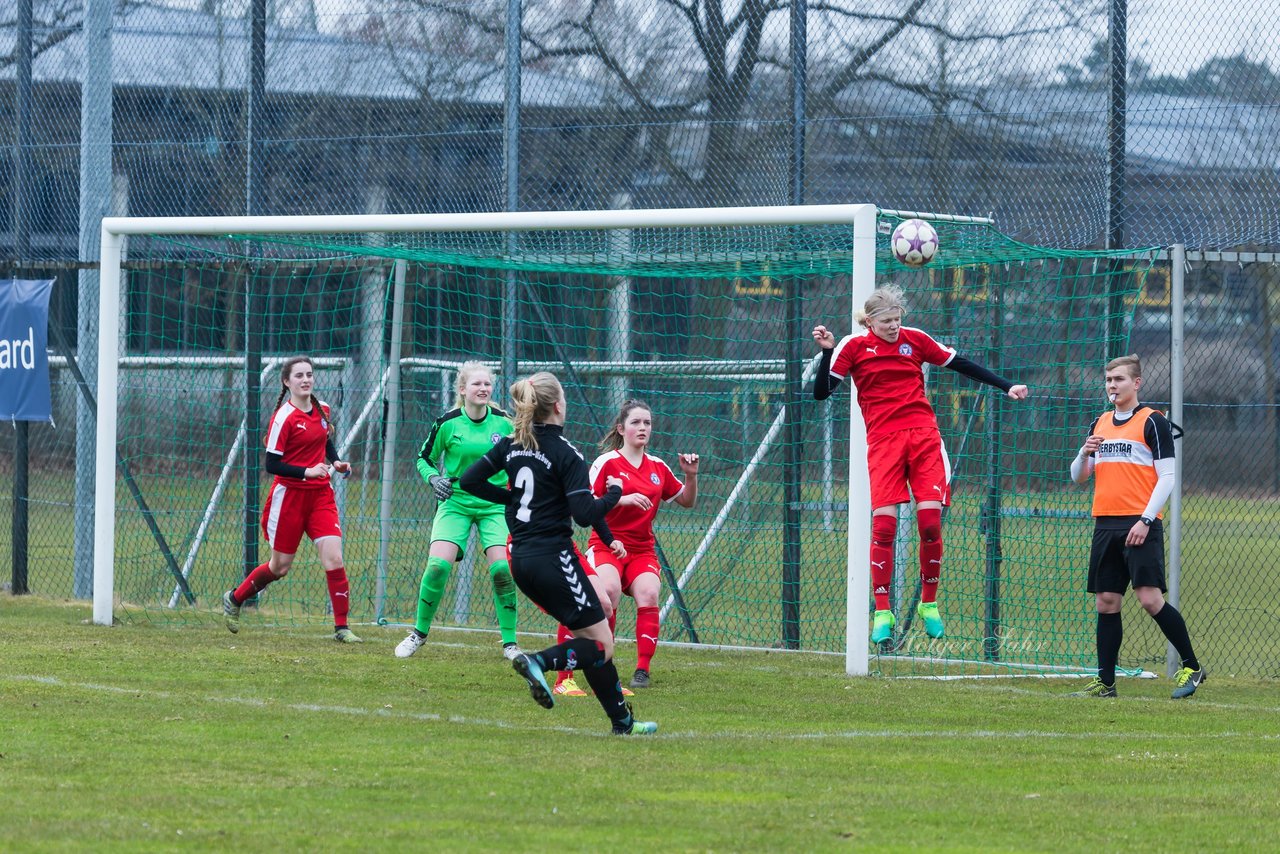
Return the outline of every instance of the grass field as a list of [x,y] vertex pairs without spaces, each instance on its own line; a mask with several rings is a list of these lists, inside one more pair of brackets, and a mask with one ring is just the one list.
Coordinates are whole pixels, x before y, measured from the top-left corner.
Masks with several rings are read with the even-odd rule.
[[613,739],[594,699],[561,700],[550,713],[536,706],[487,633],[437,631],[417,657],[402,662],[391,655],[401,631],[366,627],[363,646],[337,646],[317,629],[251,629],[233,637],[218,625],[168,626],[142,622],[111,628],[89,625],[87,605],[0,596],[0,785],[7,819],[0,823],[0,850],[602,850],[849,850],[869,846],[930,850],[1259,850],[1275,846],[1277,713],[1274,684],[1247,678],[1211,680],[1189,701],[1171,702],[1166,680],[1123,680],[1118,702],[1067,698],[1077,680],[1009,679],[949,682],[845,677],[838,657],[662,648],[655,662],[655,685],[635,698],[638,713],[662,727],[651,739]]

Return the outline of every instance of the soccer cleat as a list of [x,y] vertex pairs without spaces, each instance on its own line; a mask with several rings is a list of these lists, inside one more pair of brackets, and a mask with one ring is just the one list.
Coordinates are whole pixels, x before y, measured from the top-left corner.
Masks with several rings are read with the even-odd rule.
[[406,637],[395,647],[395,657],[400,658],[407,658],[415,654],[425,643],[426,639],[426,635],[419,635],[415,630],[411,630]]
[[538,662],[530,655],[525,653],[519,653],[512,660],[513,669],[525,679],[529,686],[531,695],[538,704],[547,709],[554,708],[554,697],[547,683],[542,669]]
[[625,697],[632,697],[636,694],[626,686],[620,686],[621,694]]
[[513,660],[518,655],[523,652],[515,642],[503,644],[502,652],[505,659],[509,661]]
[[[629,688],[646,688],[651,686],[651,678],[649,673],[646,669],[637,668],[634,673],[629,683]],[[628,692],[624,687],[623,693],[628,696]]]
[[569,678],[557,683],[553,689],[553,693],[561,696],[572,697],[583,697],[587,696],[587,692],[577,685],[573,678]]
[[361,643],[364,641],[347,627],[344,627],[335,629],[334,636],[335,641],[346,644],[352,644]]
[[232,633],[237,633],[239,628],[239,619],[241,606],[235,603],[232,597],[233,591],[230,590],[225,592],[222,598],[224,621],[227,629]]
[[1188,667],[1182,667],[1174,676],[1175,688],[1171,695],[1171,699],[1180,699],[1190,697],[1205,680],[1206,676],[1203,668],[1193,670]]
[[635,720],[630,704],[627,704],[627,718],[622,722],[614,722],[612,729],[613,735],[647,735],[656,733],[658,726],[656,722],[644,722]]
[[1082,690],[1070,693],[1068,696],[1077,697],[1118,698],[1118,693],[1115,684],[1108,685],[1102,681],[1099,677],[1095,676]]
[[922,602],[917,605],[917,614],[924,623],[926,634],[931,638],[942,638],[944,634],[944,625],[936,602],[926,603]]
[[891,610],[878,610],[874,612],[871,642],[879,644],[889,641],[896,621]]

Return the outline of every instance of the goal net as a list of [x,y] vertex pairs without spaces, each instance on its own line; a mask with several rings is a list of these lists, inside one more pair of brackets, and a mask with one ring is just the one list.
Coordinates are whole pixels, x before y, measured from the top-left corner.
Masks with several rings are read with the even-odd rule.
[[[257,523],[270,478],[263,470],[263,434],[277,400],[283,360],[301,353],[314,359],[317,396],[331,404],[337,446],[354,471],[334,485],[342,519],[353,623],[411,624],[429,546],[435,502],[414,464],[434,418],[454,407],[457,366],[476,359],[492,366],[498,405],[513,379],[544,368],[560,376],[568,398],[567,433],[590,462],[622,399],[638,397],[651,405],[656,423],[649,451],[673,464],[681,451],[702,457],[697,507],[666,506],[657,516],[664,640],[845,654],[850,672],[931,673],[1089,667],[1093,652],[1093,610],[1082,589],[1090,532],[1087,491],[1071,485],[1066,469],[1088,423],[1101,407],[1100,366],[1123,339],[1152,255],[1060,251],[1017,243],[983,221],[933,216],[943,248],[931,266],[911,270],[892,259],[886,236],[901,215],[867,206],[324,218],[114,219],[104,223],[94,618],[213,622],[223,594],[270,554]],[[892,642],[875,649],[867,644],[869,511],[861,420],[847,388],[819,403],[809,392],[816,363],[810,328],[821,322],[840,335],[851,332],[851,312],[878,283],[893,280],[907,291],[910,324],[1034,390],[1031,401],[1018,405],[945,369],[925,377],[955,472],[940,595],[948,636],[932,641],[911,618],[918,593],[915,522],[904,515],[893,595],[900,624]],[[268,588],[242,618],[244,628],[329,626],[326,586],[312,546],[304,539],[290,576]],[[435,625],[496,629],[489,579],[473,542],[451,576]],[[551,633],[551,621],[522,600],[520,631]],[[635,609],[623,600],[617,633],[631,637]]]

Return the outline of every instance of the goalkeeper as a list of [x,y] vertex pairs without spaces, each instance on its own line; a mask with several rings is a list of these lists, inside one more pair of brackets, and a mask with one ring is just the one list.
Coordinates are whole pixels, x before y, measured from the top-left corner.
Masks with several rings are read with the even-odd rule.
[[[510,660],[520,652],[516,642],[517,612],[517,591],[511,575],[507,553],[508,529],[504,516],[504,507],[454,488],[455,479],[514,428],[506,413],[491,403],[493,376],[487,367],[477,361],[461,364],[456,376],[456,407],[437,418],[422,446],[416,464],[419,472],[439,502],[432,526],[428,562],[421,580],[414,627],[395,649],[396,658],[410,657],[424,644],[453,568],[464,552],[473,524],[477,529],[488,566],[504,655]],[[495,486],[507,488],[506,472],[498,472],[490,480]]]

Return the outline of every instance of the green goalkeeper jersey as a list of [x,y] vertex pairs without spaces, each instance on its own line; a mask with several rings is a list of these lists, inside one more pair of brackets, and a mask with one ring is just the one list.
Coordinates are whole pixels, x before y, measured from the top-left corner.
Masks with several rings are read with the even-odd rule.
[[[416,464],[424,482],[437,473],[454,478],[459,477],[502,438],[512,433],[513,425],[506,413],[491,405],[485,417],[479,421],[472,420],[462,408],[454,409],[439,417],[434,423],[428,436],[422,446]],[[492,509],[492,504],[459,488],[455,485],[451,498],[446,502],[451,508],[464,511],[479,511]],[[490,477],[490,482],[504,489],[507,485],[507,475],[503,470]]]

